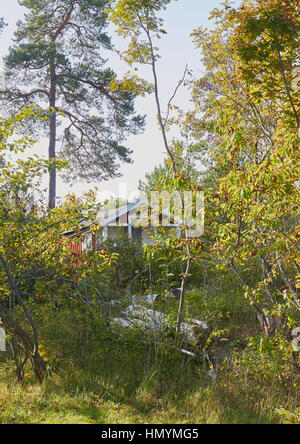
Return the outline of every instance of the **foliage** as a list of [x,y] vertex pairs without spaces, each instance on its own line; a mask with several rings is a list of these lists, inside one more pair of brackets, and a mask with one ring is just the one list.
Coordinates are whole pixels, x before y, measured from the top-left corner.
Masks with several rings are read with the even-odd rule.
[[240,380],[226,372],[223,379],[213,382],[208,378],[202,366],[169,350],[160,351],[158,359],[160,366],[155,365],[155,354],[151,344],[140,344],[137,339],[131,336],[119,337],[114,334],[100,320],[94,321],[88,312],[70,304],[58,310],[46,305],[32,307],[41,335],[43,355],[51,362],[53,370],[53,379],[47,379],[42,386],[35,385],[30,374],[26,371],[23,383],[17,387],[13,379],[11,363],[1,357],[0,384],[1,392],[0,423],[63,423],[124,424],[133,423],[224,424],[246,424],[296,422],[297,402],[297,391],[293,388],[283,388],[271,379],[267,385],[254,385],[252,381],[241,376]]
[[253,396],[253,393],[257,391],[258,387],[266,387],[271,385],[286,391],[290,391],[294,390],[297,395],[299,392],[299,383],[298,379],[299,371],[299,359],[294,359],[291,344],[283,337],[279,333],[273,338],[250,338],[248,349],[240,353],[236,353],[233,358],[229,371],[233,379],[238,384],[247,384],[249,396]]
[[[153,47],[149,41],[144,41],[144,32],[154,38],[159,38],[166,33],[162,28],[163,20],[156,15],[169,4],[172,0],[132,0],[126,1],[124,0],[110,1],[110,8],[108,11],[110,19],[117,27],[117,31],[122,37],[130,39],[128,49],[124,54],[125,60],[130,64],[136,63],[151,64],[153,56],[153,51],[158,49]],[[156,53],[155,58],[159,55]]]
[[[186,81],[184,75],[168,105],[165,115],[161,110],[156,65],[159,54],[154,42],[165,34],[159,12],[169,4],[169,0],[111,1],[106,13],[129,45],[123,56],[130,65],[140,63],[152,66],[154,89],[136,75],[121,85],[115,78],[109,84],[112,93],[129,91],[133,94],[154,91],[163,138],[169,159],[148,176],[140,188],[147,193],[153,190],[176,192],[206,190],[206,231],[202,239],[179,239],[170,230],[158,229],[154,244],[143,247],[126,239],[105,241],[96,253],[85,251],[80,258],[70,251],[69,242],[61,233],[79,226],[82,219],[92,222],[97,209],[94,195],[90,193],[80,199],[70,195],[65,204],[50,212],[34,199],[39,177],[50,169],[64,167],[64,163],[36,158],[11,160],[7,153],[17,154],[34,144],[29,137],[17,136],[30,121],[46,117],[32,108],[0,122],[0,154],[6,151],[1,164],[0,195],[0,312],[2,324],[8,331],[19,379],[24,379],[24,385],[15,391],[10,378],[11,362],[1,358],[0,384],[4,394],[4,407],[0,406],[0,422],[32,422],[24,406],[29,399],[36,422],[98,422],[259,423],[299,423],[299,355],[291,343],[291,329],[299,323],[299,116],[299,92],[295,84],[295,69],[299,61],[299,9],[297,1],[247,0],[235,9],[227,1],[211,14],[216,26],[210,31],[199,28],[193,32],[194,43],[202,52],[206,73],[204,78],[190,80],[194,108],[189,112],[171,120],[172,102],[179,86]],[[118,330],[110,324],[111,317],[122,316],[132,292],[160,293],[151,308],[165,313],[171,322],[199,318],[209,325],[211,333],[205,346],[190,346],[195,353],[194,360],[181,353],[175,332],[142,335],[138,328],[132,331]],[[28,357],[38,380],[44,379],[45,360],[53,375],[30,397],[32,380],[27,361]],[[179,125],[184,140],[169,144],[167,133],[170,123]],[[180,285],[181,289],[179,313],[177,299],[166,292]],[[121,303],[104,308],[116,295]],[[206,171],[199,170],[199,160],[206,167]],[[25,340],[27,353],[20,353]],[[65,417],[56,415],[59,407]],[[40,22],[41,31],[48,25]]]
[[[28,208],[27,201],[20,198],[20,194],[33,190],[38,191],[38,179],[51,168],[49,162],[35,155],[24,160],[19,156],[35,142],[26,136],[17,138],[17,135],[30,120],[39,118],[39,113],[32,107],[28,109],[23,108],[16,116],[0,120],[0,151],[5,154],[6,164],[1,170],[0,187],[0,273],[1,277],[0,300],[1,323],[10,335],[12,350],[16,365],[17,377],[22,380],[24,366],[29,358],[38,381],[42,381],[46,372],[46,367],[38,352],[39,344],[38,332],[34,321],[27,308],[26,299],[31,296],[36,302],[41,301],[47,302],[50,294],[58,300],[63,290],[64,279],[77,282],[88,273],[95,272],[111,265],[112,259],[100,253],[96,253],[91,257],[84,253],[79,260],[72,253],[69,247],[69,241],[61,234],[72,226],[76,227],[83,218],[92,218],[95,211],[95,196],[91,192],[79,200],[70,195],[65,204],[49,213],[46,206],[38,205]],[[10,151],[16,156],[16,160],[8,158]],[[57,168],[64,166],[56,161]],[[28,335],[31,330],[32,336]]]
[[297,0],[288,1],[268,0],[267,2],[257,1],[252,4],[245,3],[244,7],[237,10],[229,10],[228,19],[233,21],[237,24],[235,34],[235,43],[243,64],[241,71],[241,77],[247,80],[253,97],[259,100],[264,96],[279,104],[282,119],[293,128],[296,124],[299,130],[299,97],[296,90],[292,87],[294,76],[294,70],[299,64],[299,31],[300,27],[299,10],[299,4]]
[[[185,182],[185,189],[188,191],[194,187],[200,181],[200,175],[198,163],[198,156],[199,148],[197,144],[189,144],[189,139],[187,135],[186,140],[175,140],[172,146],[172,153],[176,162],[177,167],[180,172],[180,177],[178,173],[177,179],[180,179]],[[171,162],[167,159],[165,159],[164,163],[155,168],[152,172],[146,174],[144,180],[139,182],[139,191],[144,194],[149,198],[151,197],[151,192],[156,191],[163,191],[167,189],[173,192],[176,180],[174,182],[174,174]]]
[[[210,234],[211,249],[209,255],[213,255],[219,269],[226,267],[238,276],[245,289],[245,294],[251,304],[259,310],[269,310],[269,314],[282,319],[282,326],[287,321],[293,323],[299,307],[299,298],[297,294],[297,282],[299,253],[298,244],[298,215],[299,189],[297,185],[299,156],[298,120],[291,102],[296,106],[297,94],[292,89],[293,72],[298,59],[296,48],[298,37],[294,31],[298,27],[297,2],[290,2],[287,9],[282,9],[281,2],[255,2],[244,2],[240,8],[234,9],[226,2],[223,9],[213,11],[212,16],[216,21],[215,29],[209,32],[198,29],[193,33],[196,44],[203,52],[207,75],[202,79],[192,82],[195,111],[187,115],[187,125],[193,128],[195,136],[204,138],[210,144],[216,180],[207,191],[207,223]],[[274,32],[274,22],[284,22],[277,37]],[[276,39],[280,35],[281,42],[279,50]],[[280,53],[285,61],[282,65]],[[263,56],[258,53],[264,50]]]
[[114,266],[110,269],[98,275],[92,274],[89,280],[89,283],[94,282],[94,284],[101,282],[101,292],[104,300],[109,301],[117,295],[121,298],[132,292],[141,292],[147,288],[147,284],[148,278],[147,273],[144,273],[146,265],[142,253],[141,243],[139,240],[135,241],[128,238],[129,237],[125,235],[118,239],[108,239],[98,244],[98,249],[108,256],[114,256]]

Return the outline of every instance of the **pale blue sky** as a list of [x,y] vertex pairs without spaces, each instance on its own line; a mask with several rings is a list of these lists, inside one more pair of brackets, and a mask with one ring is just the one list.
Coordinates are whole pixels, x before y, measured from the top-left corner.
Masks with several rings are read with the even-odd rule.
[[[159,77],[162,103],[166,105],[187,63],[194,73],[197,77],[202,73],[201,58],[199,51],[195,50],[190,35],[192,30],[200,26],[210,27],[214,24],[208,20],[210,11],[222,3],[218,0],[177,0],[172,3],[164,14],[165,20],[165,28],[169,34],[160,42],[160,49],[161,59],[159,63]],[[135,162],[131,165],[123,165],[120,170],[123,176],[119,179],[96,184],[101,192],[100,197],[114,193],[119,194],[119,185],[124,183],[123,190],[127,188],[129,193],[136,190],[139,179],[143,179],[146,173],[151,171],[155,166],[162,162],[165,155],[163,144],[156,122],[156,111],[154,97],[137,99],[137,110],[142,114],[147,114],[147,127],[145,132],[141,135],[128,138],[126,145],[134,150],[133,158]],[[20,7],[17,0],[0,0],[1,7],[0,18],[2,15],[8,24],[0,38],[0,59],[6,54],[16,26],[16,21],[22,17],[24,8]],[[78,184],[72,188],[68,185],[58,180],[58,196],[63,196],[71,191],[78,193],[93,187],[94,185]],[[181,90],[175,102],[186,110],[189,106],[189,97],[187,91]],[[113,58],[112,63],[115,70],[121,74],[124,70],[119,61]],[[47,154],[47,141],[41,141],[38,146],[38,152]],[[143,70],[143,74],[151,81],[151,73]],[[241,0],[236,0],[234,4],[240,4]]]

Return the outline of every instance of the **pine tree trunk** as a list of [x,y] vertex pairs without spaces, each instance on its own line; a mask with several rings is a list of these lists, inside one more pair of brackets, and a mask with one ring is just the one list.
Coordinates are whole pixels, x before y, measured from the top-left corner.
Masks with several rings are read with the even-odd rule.
[[[56,158],[56,74],[55,63],[53,59],[50,66],[51,85],[50,92],[50,106],[51,110],[50,125],[49,159],[50,163],[51,161]],[[55,208],[56,204],[56,169],[55,167],[50,170],[49,187],[49,209]]]

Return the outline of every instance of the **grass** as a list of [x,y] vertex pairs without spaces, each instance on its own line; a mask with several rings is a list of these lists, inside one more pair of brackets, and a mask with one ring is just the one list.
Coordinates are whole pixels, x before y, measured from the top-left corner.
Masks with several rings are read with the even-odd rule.
[[35,384],[29,372],[20,386],[16,383],[11,362],[7,362],[1,366],[0,381],[0,423],[5,424],[45,424],[145,424],[273,424],[282,422],[277,409],[285,411],[295,405],[295,399],[290,399],[288,395],[274,391],[274,387],[262,388],[251,392],[229,380],[221,380],[216,383],[212,382],[202,367],[185,361],[170,361],[160,370],[146,368],[142,358],[138,363],[131,361],[133,357],[127,359],[126,363],[118,362],[113,355],[110,362],[106,355],[106,361],[93,362],[93,357],[83,368],[71,360],[41,386]]
[[178,390],[178,381],[172,385],[168,387],[161,382],[155,373],[144,378],[131,393],[128,387],[122,387],[123,380],[115,374],[108,380],[98,375],[76,371],[63,374],[45,382],[42,386],[35,385],[28,376],[22,385],[17,385],[13,380],[11,370],[7,369],[7,373],[0,376],[0,423],[5,424],[55,424],[137,424],[141,423],[156,424],[208,424],[237,423],[241,424],[276,423],[280,421],[279,416],[271,409],[275,402],[271,392],[267,398],[262,398],[252,405],[249,399],[245,399],[239,394],[214,385],[209,381],[201,377],[191,389]]
[[[280,385],[277,378],[254,379],[247,373],[235,376],[225,370],[220,373],[216,383],[208,376],[206,363],[192,361],[171,349],[167,342],[158,351],[151,341],[141,342],[139,336],[119,337],[104,325],[102,320],[89,318],[88,314],[73,307],[56,311],[48,307],[31,307],[38,322],[41,334],[43,356],[53,366],[53,378],[48,378],[41,386],[36,385],[28,367],[22,384],[17,384],[11,359],[0,355],[0,423],[5,424],[162,424],[258,424],[299,423],[298,407],[299,401],[299,387],[294,384]],[[242,330],[235,327],[239,322],[245,307],[235,308],[229,313],[230,306],[223,298],[203,298],[197,304],[198,309],[205,317],[211,314],[214,328],[227,332],[229,340],[234,346],[236,337],[246,336],[246,323],[250,332],[254,328],[252,315],[245,312]],[[197,301],[195,294],[189,294],[186,301]]]

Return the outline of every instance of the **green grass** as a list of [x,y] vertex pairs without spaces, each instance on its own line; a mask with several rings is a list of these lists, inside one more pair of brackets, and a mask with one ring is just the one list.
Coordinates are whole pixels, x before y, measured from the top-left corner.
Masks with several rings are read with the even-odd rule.
[[[266,378],[241,372],[238,376],[225,370],[221,371],[215,383],[208,377],[206,363],[192,361],[172,349],[166,340],[158,351],[151,341],[141,342],[138,334],[121,338],[105,326],[102,319],[91,319],[88,314],[73,306],[57,311],[50,307],[34,306],[32,310],[41,330],[42,354],[53,367],[53,378],[48,378],[41,387],[33,381],[31,372],[28,366],[22,384],[17,384],[11,359],[0,355],[0,423],[7,424],[21,423],[48,424],[139,424],[277,424],[282,422],[299,423],[299,415],[297,409],[299,402],[299,387],[294,383],[281,383],[280,377]],[[214,329],[227,332],[228,341],[235,347],[240,336],[245,337],[255,328],[252,313],[247,313],[243,303],[215,297],[198,297],[192,293],[187,295],[190,310],[198,316],[202,313],[205,319],[211,314]],[[192,308],[192,300],[197,306]]]
[[158,374],[154,372],[145,376],[137,382],[135,388],[124,386],[124,378],[116,372],[109,378],[101,375],[101,367],[98,374],[76,370],[62,373],[40,386],[33,383],[28,376],[22,385],[14,383],[11,371],[6,366],[6,375],[1,371],[0,380],[0,423],[5,424],[19,423],[78,424],[118,424],[159,423],[200,424],[243,423],[247,424],[268,423],[278,423],[280,419],[273,406],[282,407],[270,392],[266,398],[248,399],[242,394],[235,391],[233,387],[222,387],[213,384],[200,374],[197,380],[190,380],[193,386],[188,389],[187,379],[177,380],[170,384],[160,379]]
[[291,398],[291,393],[284,393],[271,387],[258,387],[254,390],[225,378],[213,383],[208,376],[203,365],[196,365],[191,362],[180,360],[178,356],[160,363],[160,368],[148,368],[146,352],[139,351],[138,357],[134,356],[127,347],[127,360],[121,353],[118,358],[118,345],[111,355],[107,352],[102,357],[91,354],[89,361],[86,353],[84,364],[77,359],[69,358],[59,366],[52,379],[48,378],[42,386],[35,384],[29,371],[21,385],[16,383],[11,362],[1,364],[0,381],[0,423],[14,423],[113,424],[136,424],[140,423],[177,424],[238,424],[281,423],[281,418],[276,410],[281,409],[294,411],[297,395]]

